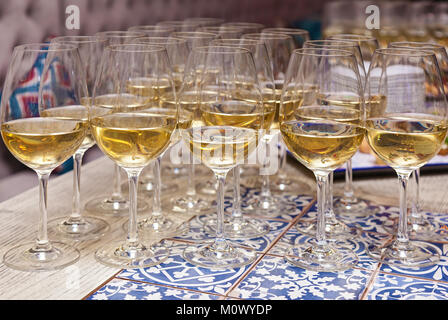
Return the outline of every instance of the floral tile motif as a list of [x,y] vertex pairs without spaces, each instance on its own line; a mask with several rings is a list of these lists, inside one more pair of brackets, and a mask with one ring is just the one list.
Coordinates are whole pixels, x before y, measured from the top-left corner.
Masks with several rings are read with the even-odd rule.
[[[341,247],[348,247],[356,253],[359,259],[356,267],[371,270],[375,269],[378,263],[366,254],[366,247],[371,243],[382,243],[390,238],[378,234],[360,233],[357,237],[344,241],[337,241],[332,243],[336,248]],[[309,243],[310,245],[315,241],[315,237],[306,235],[299,233],[295,227],[292,228],[286,232],[278,242],[267,252],[270,254],[284,256],[289,248],[291,246],[298,243]]]
[[[312,196],[302,195],[276,195],[283,204],[284,207],[278,212],[273,213],[268,216],[258,215],[264,218],[272,218],[281,219],[289,221],[296,217],[298,215],[308,206],[312,203],[314,198]],[[250,189],[244,197],[242,197],[242,204],[241,202],[242,211],[249,210],[250,206],[248,202],[250,198],[259,196],[259,191],[255,189]],[[251,212],[250,210],[246,212]]]
[[440,260],[438,264],[433,266],[418,268],[401,268],[384,264],[382,265],[380,270],[385,272],[423,278],[430,280],[438,280],[448,282],[448,244],[430,243],[429,244],[434,250],[440,254]]
[[[263,252],[281,232],[285,229],[289,222],[274,220],[262,220],[269,224],[270,230],[268,233],[261,237],[253,239],[235,240],[230,240],[233,242],[238,243],[245,246],[248,246],[256,250],[256,251]],[[190,222],[190,230],[185,234],[174,239],[179,239],[193,241],[197,242],[205,240],[211,240],[215,238],[215,234],[210,233],[206,231],[203,227],[205,220],[212,217],[208,215],[194,217]],[[247,217],[249,218],[256,219],[253,217]]]
[[197,292],[152,285],[152,284],[134,282],[132,281],[120,279],[114,279],[86,299],[88,300],[213,300],[221,298],[215,295],[210,295],[203,293]]
[[[359,229],[366,232],[389,233],[382,227],[385,225],[392,225],[398,216],[399,209],[395,207],[381,206],[375,206],[379,210],[373,215],[362,217],[351,217],[347,215],[336,215],[337,219],[345,223],[350,227]],[[317,215],[317,208],[315,203],[308,211],[303,218],[308,219],[314,219]]]
[[116,276],[120,278],[170,286],[178,288],[191,289],[207,293],[218,294],[225,294],[238,280],[250,266],[242,267],[229,270],[213,270],[192,265],[183,259],[182,253],[186,246],[192,244],[186,244],[174,243],[172,247],[172,252],[169,258],[162,264],[152,267],[141,269],[130,269],[124,270]]
[[352,269],[344,272],[326,273],[309,271],[293,266],[280,257],[265,256],[254,269],[229,295],[235,297],[244,299],[281,300],[319,300],[323,299],[342,300],[354,300],[359,299],[364,289],[369,278],[370,272],[358,269]]
[[383,274],[381,273],[376,276],[375,281],[366,298],[369,300],[448,300],[448,284],[439,282],[423,280],[419,280],[407,277],[403,277],[395,275]]

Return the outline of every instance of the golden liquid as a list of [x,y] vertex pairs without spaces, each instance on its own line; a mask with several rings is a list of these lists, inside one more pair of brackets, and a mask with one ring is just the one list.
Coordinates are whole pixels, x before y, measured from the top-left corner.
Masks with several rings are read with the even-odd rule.
[[300,162],[310,169],[333,170],[340,166],[350,159],[356,152],[364,137],[364,129],[356,125],[341,123],[334,121],[328,121],[324,120],[316,121],[311,120],[307,121],[294,121],[287,121],[282,123],[280,128],[284,142],[288,148]]
[[102,151],[120,166],[128,168],[141,168],[145,166],[152,160],[160,155],[168,146],[170,142],[171,135],[175,128],[176,124],[176,118],[162,114],[140,113],[114,113],[92,119],[91,126],[93,134],[98,145]]
[[85,122],[72,120],[64,120],[52,118],[27,118],[3,123],[1,127],[3,139],[8,150],[20,161],[29,167],[35,170],[51,170],[61,164],[73,155],[76,150],[80,147],[84,139],[87,127]]
[[116,112],[125,111],[123,112],[132,111],[132,112],[141,111],[158,105],[158,103],[154,104],[154,103],[150,98],[138,96],[130,94],[108,94],[95,97],[95,98],[92,104],[96,111],[99,111],[99,109],[110,109],[101,111],[104,112],[108,112],[112,111]]
[[86,135],[80,148],[81,149],[88,149],[94,145],[95,141],[92,136],[90,130],[88,123],[88,111],[87,107],[79,105],[74,105],[72,106],[68,106],[48,109],[44,110],[40,113],[41,117],[50,117],[58,119],[67,120],[76,120],[84,122],[87,129],[86,131]]
[[246,128],[228,127],[202,126],[204,127],[191,128],[183,132],[184,136],[189,142],[191,151],[195,157],[208,167],[216,170],[229,168],[242,163],[256,148],[257,135],[255,130]]
[[218,102],[210,104],[201,104],[201,111],[202,119],[206,126],[229,126],[254,129],[255,130],[264,129],[268,129],[274,117],[274,110],[269,110],[266,112],[260,111],[260,106],[253,103],[247,103],[244,101],[239,101],[226,101],[222,103]]
[[147,97],[154,101],[159,100],[161,96],[165,95],[173,91],[173,84],[167,79],[138,78],[136,79],[132,79],[127,82],[127,92],[133,95],[143,97]]
[[368,120],[366,124],[368,143],[378,157],[391,167],[397,169],[414,169],[422,166],[428,162],[432,157],[438,153],[444,141],[447,131],[447,127],[431,120],[423,120],[419,121],[411,118],[376,118]]

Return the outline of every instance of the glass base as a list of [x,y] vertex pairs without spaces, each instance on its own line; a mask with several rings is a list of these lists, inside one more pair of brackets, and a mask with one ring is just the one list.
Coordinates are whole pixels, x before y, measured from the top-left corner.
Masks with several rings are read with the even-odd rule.
[[334,203],[333,211],[334,209],[335,214],[339,215],[343,215],[349,217],[362,217],[371,216],[377,213],[378,209],[377,207],[369,206],[368,202],[364,200],[357,198],[353,199],[353,201],[345,201],[341,198]]
[[295,195],[300,194],[304,194],[311,193],[312,189],[309,184],[301,181],[284,177],[279,177],[278,175],[272,177],[270,183],[270,188],[271,192],[275,193],[288,194],[293,194]]
[[[179,225],[170,219],[163,216],[157,217],[151,216],[151,217],[140,220],[137,225],[139,237],[143,239],[153,238],[155,236],[166,238],[172,237],[179,236],[189,231],[189,223],[183,223]],[[122,227],[125,232],[128,232],[129,222],[125,222]]]
[[[413,219],[410,217],[408,217],[408,233],[410,238],[418,240],[429,241],[443,241],[447,239],[447,235],[439,234],[436,232],[442,228],[436,221],[431,222],[425,218],[421,218]],[[392,224],[387,224],[382,226],[384,230],[390,234],[395,235],[397,234],[398,226],[396,222]]]
[[276,217],[280,215],[289,214],[289,215],[296,214],[300,212],[295,202],[290,202],[286,199],[281,196],[272,195],[269,197],[262,197],[259,195],[254,195],[249,198],[243,199],[243,206],[242,211],[246,213],[269,217]]
[[[253,239],[262,237],[270,231],[270,227],[268,223],[258,219],[248,218],[234,218],[230,216],[225,218],[224,223],[224,232],[225,238],[232,239]],[[215,217],[211,218],[207,218],[204,222],[204,228],[207,233],[212,234],[216,234],[217,219]]]
[[[344,223],[336,219],[330,219],[326,218],[325,232],[327,241],[333,242],[334,241],[343,241],[351,239],[359,234],[358,230],[354,228],[349,227]],[[297,222],[295,228],[301,233],[315,238],[316,232],[316,219],[302,219]]]
[[286,254],[285,259],[294,265],[301,268],[308,270],[322,272],[333,272],[344,271],[353,267],[358,263],[358,256],[350,249],[342,247],[340,248],[336,248],[330,245],[328,246],[320,246],[316,244],[310,246],[310,244],[304,243],[302,244],[297,244],[291,247]]
[[184,259],[190,263],[202,267],[212,269],[231,269],[245,266],[254,262],[257,257],[256,251],[252,249],[231,244],[226,240],[219,248],[215,242],[204,243],[196,245],[191,245],[186,248],[183,253]]
[[[87,211],[92,214],[106,215],[119,216],[125,216],[129,215],[129,202],[124,199],[119,199],[105,198],[105,196],[95,198],[87,202],[84,208]],[[144,211],[148,209],[148,205],[146,201],[139,197],[137,210],[140,212]]]
[[386,246],[382,247],[371,245],[367,248],[367,254],[377,261],[393,266],[405,268],[414,268],[431,266],[437,264],[440,260],[440,256],[433,247],[426,243],[414,241],[411,241],[407,243],[401,243],[396,240]]
[[30,242],[14,247],[6,252],[3,257],[3,263],[10,268],[22,271],[50,271],[62,269],[78,261],[80,257],[80,252],[75,248],[60,242],[52,242],[43,248],[37,248],[35,242]]
[[103,236],[110,230],[110,226],[105,220],[93,217],[87,216],[75,219],[68,217],[61,217],[51,220],[48,224],[48,228],[50,235],[54,235],[56,237],[74,241],[79,241],[94,240],[99,238]]
[[115,268],[123,269],[144,268],[154,266],[160,264],[168,258],[170,250],[163,241],[151,246],[147,246],[141,243],[131,245],[123,241],[121,242],[114,242],[106,244],[95,252],[95,257],[97,261],[107,266]]
[[207,198],[201,197],[198,193],[194,196],[182,196],[178,198],[173,199],[173,198],[165,200],[163,206],[169,208],[173,212],[178,213],[198,215],[208,214],[216,212],[216,200],[212,200],[211,198]]

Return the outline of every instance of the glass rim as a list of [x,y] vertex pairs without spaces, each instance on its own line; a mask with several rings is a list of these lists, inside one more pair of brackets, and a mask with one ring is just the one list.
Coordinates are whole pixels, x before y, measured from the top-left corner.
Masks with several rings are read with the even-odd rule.
[[296,28],[277,27],[274,27],[270,28],[264,28],[262,31],[262,33],[280,33],[289,34],[287,33],[298,35],[309,35],[309,33],[308,31],[304,29]]
[[196,31],[180,31],[176,32],[173,32],[171,35],[176,38],[187,39],[204,39],[214,37],[212,38],[216,37],[216,34],[215,33]]
[[291,36],[283,33],[250,33],[242,35],[242,38],[245,38],[257,40],[284,40],[293,39]]
[[89,36],[81,35],[75,35],[71,36],[70,35],[66,36],[58,36],[50,40],[51,43],[75,43],[79,44],[92,43],[99,43],[97,42],[103,43],[107,42],[107,39],[94,35]]
[[[293,50],[292,55],[314,56],[319,57],[352,57],[356,60],[354,53],[346,50],[341,49],[329,48],[301,48]],[[323,53],[329,53],[327,54],[321,54]]]
[[394,47],[392,48],[386,48],[376,49],[374,53],[375,54],[383,55],[400,56],[422,57],[424,57],[433,56],[435,59],[435,53],[428,50],[420,49],[422,50],[411,48],[398,48]]
[[[166,50],[164,46],[147,44],[129,43],[125,43],[127,44],[114,44],[107,47],[106,50],[108,50],[114,52],[128,52],[147,53],[151,53],[167,51]],[[129,49],[125,49],[128,47],[130,48],[135,47],[139,47],[142,49],[134,49],[136,50]]]
[[209,30],[216,30],[216,32],[225,31],[244,31],[244,29],[240,27],[228,26],[222,25],[220,26],[203,26],[198,28],[198,30],[202,32],[206,32],[213,33],[213,31],[206,31]]
[[329,39],[327,39],[323,40],[309,40],[305,41],[304,46],[308,45],[312,46],[307,48],[335,48],[343,46],[352,47],[359,47],[359,44],[354,41],[345,40],[341,40],[333,39],[335,40]]
[[157,23],[157,25],[164,26],[170,26],[170,25],[178,27],[182,27],[186,25],[195,25],[199,27],[199,26],[198,22],[183,20],[165,20],[167,21],[162,21]]
[[263,24],[254,22],[228,22],[223,24],[225,26],[229,26],[246,27],[259,27],[263,28],[265,27]]
[[[225,54],[252,54],[250,50],[241,47],[231,46],[224,46],[211,45],[207,46],[204,46],[193,48],[193,51],[208,54],[208,53]],[[230,50],[228,52],[222,51],[210,51],[210,50],[215,48],[226,49]]]
[[[183,38],[180,38],[168,36],[144,36],[146,37],[142,37],[134,39],[131,43],[132,44],[141,44],[146,45],[144,44],[152,45],[150,44],[158,45],[159,43],[164,45],[175,44],[186,44],[187,40]],[[155,43],[151,43],[149,40],[162,40],[159,42]],[[148,42],[144,41],[148,40]],[[165,43],[161,42],[165,41]],[[141,42],[138,41],[143,41]]]
[[395,41],[397,42],[393,42],[389,43],[389,48],[410,49],[435,50],[440,50],[445,49],[445,47],[437,43],[424,42],[408,41]]
[[[14,51],[19,51],[40,52],[56,52],[71,51],[78,50],[78,47],[72,44],[55,42],[56,43],[30,43],[19,45],[14,48]],[[56,45],[59,48],[50,47]]]
[[230,38],[228,39],[216,39],[212,41],[211,45],[215,45],[215,43],[220,43],[220,42],[224,43],[224,47],[226,42],[230,44],[231,43],[239,44],[244,45],[245,43],[249,45],[264,45],[264,42],[260,40],[247,38]]
[[139,30],[143,30],[142,32],[147,30],[156,31],[162,31],[160,32],[166,31],[170,31],[174,32],[175,29],[174,28],[167,25],[141,25],[139,26],[133,26],[128,28],[128,31],[133,32],[139,32]]
[[354,40],[359,41],[373,41],[377,42],[378,41],[375,37],[367,35],[354,34],[346,33],[340,33],[342,34],[337,34],[329,36],[326,40],[333,40],[350,41]]
[[145,36],[145,33],[144,32],[132,31],[100,31],[102,32],[98,32],[94,35],[97,36],[106,38],[110,37],[121,38],[125,38],[140,37]]

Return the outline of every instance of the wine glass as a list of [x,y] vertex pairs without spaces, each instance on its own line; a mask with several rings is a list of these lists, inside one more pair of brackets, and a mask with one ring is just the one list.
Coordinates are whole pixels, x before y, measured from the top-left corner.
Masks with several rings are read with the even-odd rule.
[[[232,168],[246,160],[256,148],[258,139],[262,137],[262,129],[264,118],[272,115],[265,115],[261,92],[258,82],[255,64],[251,52],[243,48],[235,47],[210,46],[195,48],[189,58],[189,66],[186,71],[183,86],[179,94],[179,99],[196,91],[197,103],[186,106],[181,106],[179,118],[182,139],[192,152],[193,156],[214,172],[217,180],[217,218],[216,237],[213,241],[189,245],[184,251],[183,256],[190,263],[204,267],[216,269],[229,269],[243,266],[252,263],[257,257],[255,250],[232,243],[226,239],[224,228],[224,192],[226,175]],[[245,79],[245,87],[241,86],[240,79]]]
[[[295,45],[292,37],[283,33],[259,33],[257,34],[247,34],[243,35],[243,38],[259,40],[264,41],[268,49],[274,76],[274,82],[277,108],[279,109],[281,92],[287,67],[290,57]],[[283,143],[279,143],[279,165],[277,175],[273,177],[270,188],[274,192],[281,195],[288,194],[295,194],[299,190],[309,190],[309,185],[296,179],[291,178],[287,173],[285,169],[287,156],[286,149]],[[271,207],[274,208],[273,212],[278,212],[274,204],[267,202],[264,203],[264,208],[269,211]],[[266,200],[272,199],[274,198],[266,198]],[[295,211],[295,205],[293,209]]]
[[[119,166],[114,163],[114,174],[113,179],[112,194],[106,196],[102,195],[89,200],[85,205],[85,210],[92,214],[119,216],[126,216],[129,210],[129,203],[123,194],[122,189],[121,170]],[[96,33],[95,36],[105,40],[107,46],[112,45],[130,43],[137,38],[144,37],[146,33],[133,31],[106,31]],[[116,98],[107,86],[103,86],[104,90],[103,95],[100,99],[98,97],[100,94],[97,89],[97,100],[101,100],[101,103],[105,106],[113,107],[110,102]],[[144,199],[140,198],[138,200],[138,210],[143,211],[147,209],[148,205]]]
[[294,41],[294,47],[295,49],[302,48],[304,43],[309,40],[310,40],[309,32],[307,30],[295,28],[282,28],[278,27],[280,28],[266,28],[262,30],[262,33],[277,33],[284,34],[288,35],[292,37]]
[[238,27],[226,26],[209,26],[205,27],[200,27],[195,31],[218,34],[217,35],[218,37],[222,39],[234,39],[239,38],[243,35],[244,31],[244,29]]
[[[327,180],[328,184],[326,189],[327,193],[325,206],[326,218],[325,220],[326,224],[325,228],[328,241],[349,239],[357,235],[357,230],[350,227],[341,220],[337,218],[333,209],[333,172],[330,172],[330,178]],[[366,77],[364,64],[359,46],[356,42],[339,40],[311,40],[304,43],[304,48],[315,48],[343,50],[351,52],[355,57],[359,71],[361,82],[361,90],[363,90]],[[346,95],[342,93],[338,93],[327,97],[318,98],[324,103],[341,106],[347,108],[361,109],[361,102],[357,96],[350,95]],[[301,220],[296,224],[296,228],[302,233],[307,234],[315,234],[316,225],[306,220]],[[337,114],[333,114],[334,120],[339,120]],[[346,115],[342,114],[343,118]],[[311,118],[313,115],[309,115]]]
[[168,26],[152,25],[145,25],[141,26],[134,26],[129,28],[128,31],[133,32],[143,33],[148,37],[164,37],[168,36],[173,32],[176,30],[172,27]]
[[[168,37],[144,37],[142,38],[138,38],[132,41],[132,43],[159,45],[164,46],[166,49],[171,62],[172,72],[176,91],[180,88],[187,59],[188,59],[189,51],[186,40],[184,39]],[[140,185],[140,189],[147,193],[151,194],[154,190],[154,184],[153,182],[154,178],[153,169],[155,162],[144,169],[139,179]],[[168,182],[163,183],[159,192],[174,192],[178,190],[179,185],[176,181],[168,179]],[[180,171],[180,168],[172,166],[166,170],[163,175],[171,178],[179,175],[172,172]],[[169,92],[165,92],[162,98],[173,101],[174,95]],[[172,145],[175,145],[175,142],[179,139],[174,139]],[[144,85],[140,90],[144,91]]]
[[[97,239],[105,234],[110,228],[109,224],[102,219],[90,216],[83,216],[83,212],[81,204],[80,184],[82,160],[85,152],[96,143],[88,130],[85,138],[82,144],[73,156],[73,186],[72,211],[69,217],[61,217],[51,220],[48,224],[49,232],[61,237],[77,241]],[[88,95],[92,92],[94,79],[96,75],[99,61],[105,45],[106,41],[94,36],[62,36],[52,39],[51,43],[63,43],[75,45],[78,49],[86,77]],[[84,105],[66,105],[62,106],[54,101],[46,100],[40,106],[40,113],[41,117],[47,117],[65,119],[82,119],[87,122],[88,116],[89,97],[85,96],[79,101]]]
[[[328,180],[331,172],[344,163],[355,154],[364,137],[364,109],[362,84],[357,60],[352,52],[340,50],[323,48],[304,48],[294,50],[290,61],[282,93],[280,115],[280,130],[286,145],[295,158],[314,173],[317,183],[317,206],[316,237],[311,243],[296,243],[287,252],[286,259],[295,265],[309,270],[331,272],[345,270],[352,267],[357,263],[358,259],[355,253],[347,247],[339,246],[337,242],[331,243],[327,240],[325,231],[326,223],[325,205],[327,194]],[[349,96],[359,101],[360,108],[354,108],[333,104],[329,98],[336,95]]]
[[[421,210],[420,201],[420,168],[419,168],[415,170],[411,176],[412,191],[410,213],[408,217],[408,231],[411,238],[422,240],[430,240],[441,239],[441,236],[435,232],[442,227],[436,221],[430,221],[426,218]],[[430,51],[434,53],[438,62],[441,75],[442,84],[445,93],[447,92],[448,76],[448,56],[445,47],[439,44],[423,42],[391,42],[388,47],[395,48],[401,48],[405,49]],[[397,225],[385,226],[384,227],[387,231],[393,234],[395,234],[397,230]]]
[[[275,99],[273,75],[268,53],[266,46],[263,41],[244,39],[221,39],[212,41],[211,45],[216,46],[226,46],[243,48],[248,50],[253,54],[259,84],[261,89],[265,110],[269,114],[274,114],[274,118],[265,118],[263,125],[265,132],[260,144],[269,151],[269,145],[276,133],[272,126],[275,116]],[[233,195],[232,212],[231,217],[226,218],[224,222],[224,232],[227,238],[232,239],[247,239],[260,237],[269,232],[270,228],[267,223],[259,219],[243,217],[243,211],[241,207],[240,176],[240,169],[238,164],[233,170],[233,176],[234,180],[233,187]],[[204,221],[204,228],[210,233],[215,232],[217,223],[216,218],[209,218]],[[269,175],[265,173],[269,170],[269,162],[264,158],[262,171],[263,176],[269,179]],[[258,205],[260,201],[259,196],[251,200],[254,207]],[[268,187],[266,193],[261,193],[267,197],[271,196]],[[245,79],[241,78],[241,83],[244,88],[245,85]]]
[[261,32],[263,28],[265,28],[266,27],[262,24],[258,23],[244,22],[226,22],[228,23],[223,23],[222,26],[229,27],[236,27],[242,29],[244,34],[253,33],[257,33]]
[[386,102],[384,112],[371,114],[372,106],[367,104],[367,117],[366,126],[368,143],[377,156],[396,171],[398,176],[400,195],[399,199],[400,209],[397,234],[395,239],[386,245],[370,245],[367,251],[369,255],[375,259],[384,263],[401,267],[421,267],[436,264],[440,259],[439,255],[431,245],[417,241],[409,241],[407,202],[407,185],[411,173],[425,164],[439,151],[445,139],[447,131],[446,121],[448,108],[444,91],[437,59],[433,51],[407,48],[388,48],[376,50],[370,66],[366,88],[370,95],[382,95]]
[[[18,46],[14,49],[5,82],[1,104],[1,130],[3,140],[7,148],[18,160],[37,173],[39,181],[39,204],[40,212],[37,238],[34,243],[21,244],[8,250],[3,257],[3,261],[6,266],[23,271],[49,271],[63,268],[77,261],[81,255],[77,249],[60,242],[50,242],[47,233],[47,187],[50,174],[54,169],[72,156],[81,146],[84,140],[89,123],[82,118],[76,119],[62,119],[58,117],[41,117],[39,112],[42,105],[67,106],[80,106],[82,98],[87,96],[87,88],[81,60],[76,46],[62,43],[46,44],[27,44]],[[43,68],[41,73],[37,68]]]
[[[160,155],[169,145],[173,133],[177,124],[177,110],[166,110],[159,108],[158,89],[163,82],[173,92],[174,87],[168,55],[165,47],[140,44],[109,45],[102,58],[100,69],[93,92],[89,118],[92,132],[96,142],[102,151],[118,165],[125,170],[128,176],[129,188],[129,219],[127,240],[123,241],[116,241],[106,244],[95,252],[95,256],[98,261],[109,266],[119,268],[142,268],[159,264],[167,258],[169,250],[162,241],[148,245],[140,241],[138,237],[137,218],[137,202],[138,178],[143,168]],[[151,94],[139,95],[139,92],[129,91],[129,85],[137,79],[145,79],[146,83],[152,80],[154,85],[148,88],[157,88]],[[102,102],[104,87],[108,88],[114,93],[107,106]]]
[[157,23],[157,26],[169,27],[174,29],[175,32],[192,32],[194,31],[202,25],[199,22],[195,21],[175,20],[170,20],[168,21],[164,21]]
[[[176,91],[180,86],[182,82],[183,74],[188,57],[187,40],[168,37],[145,37],[133,40],[133,43],[163,46],[166,50],[170,62],[174,84],[174,88],[170,86],[169,82],[159,76],[157,80],[147,77],[136,77],[128,82],[128,92],[139,97],[147,97],[159,101],[158,109],[152,109],[152,112],[168,112],[171,110],[173,113],[177,108],[177,102]],[[161,165],[162,158],[164,153],[161,153],[154,162],[153,169],[154,173],[152,177],[153,183],[153,202],[152,217],[141,219],[138,223],[139,232],[143,236],[154,234],[154,232],[167,236],[171,236],[182,232],[174,221],[164,214],[167,209],[162,209],[161,192],[173,192],[177,191],[179,187],[178,182],[174,181],[162,184]],[[171,145],[176,144],[179,139],[178,134],[172,134]],[[145,181],[145,187],[148,182]]]
[[[356,216],[370,216],[376,213],[378,208],[369,206],[368,202],[355,196],[355,193],[353,183],[353,176],[352,161],[351,159],[346,163],[345,178],[345,183],[343,197],[336,202],[334,206],[334,210],[336,214],[350,215],[351,217]],[[367,73],[374,51],[379,48],[379,42],[373,37],[365,35],[343,34],[329,36],[328,40],[347,41],[355,42],[359,47],[365,72],[360,73],[364,76]],[[370,97],[365,97],[366,101]],[[377,107],[381,107],[380,103]]]
[[184,31],[182,32],[175,32],[171,34],[171,37],[184,39],[187,40],[187,44],[190,51],[194,48],[197,47],[207,46],[210,42],[218,37],[216,34],[212,33],[203,32],[195,31],[190,31],[188,32]]

